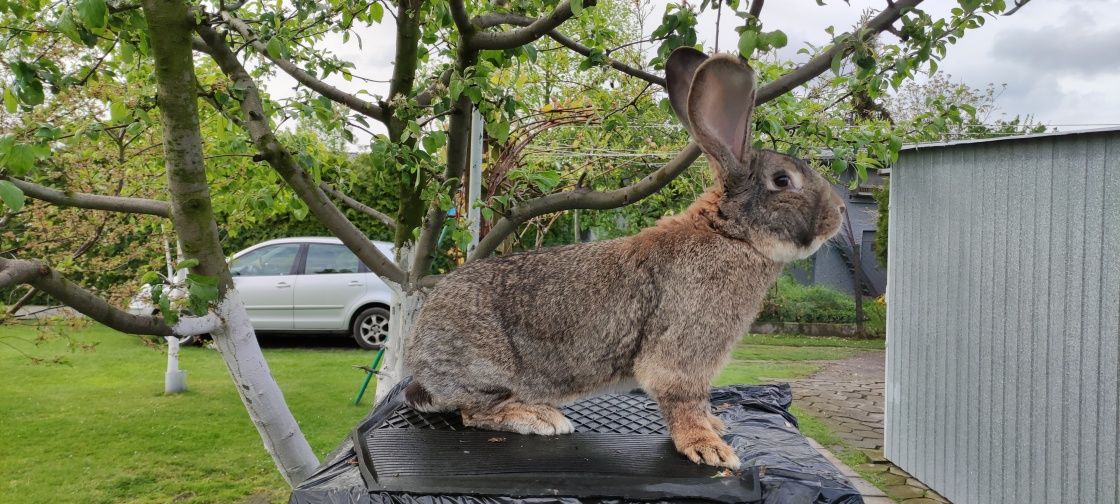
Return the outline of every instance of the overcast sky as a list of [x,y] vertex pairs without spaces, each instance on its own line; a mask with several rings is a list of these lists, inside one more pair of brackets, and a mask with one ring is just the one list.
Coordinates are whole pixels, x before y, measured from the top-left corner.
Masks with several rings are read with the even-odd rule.
[[[1034,0],[1012,16],[992,19],[980,29],[969,31],[964,39],[952,46],[940,68],[956,80],[978,88],[990,83],[1007,85],[996,102],[1006,115],[1033,115],[1036,121],[1070,130],[1120,124],[1120,0]],[[818,7],[815,0],[769,0],[761,14],[765,30],[782,29],[789,37],[789,44],[780,54],[798,62],[807,58],[795,52],[807,42],[822,46],[830,39],[824,28],[833,24],[839,32],[849,29],[866,9],[881,9],[886,0],[850,0],[850,6],[839,0],[829,0],[826,6]],[[390,74],[394,39],[391,18],[387,15],[385,24],[365,30],[360,50],[354,42],[342,45],[339,38],[328,39],[323,46],[356,64],[355,75],[386,80]],[[388,85],[358,81],[346,82],[336,76],[329,81],[346,91],[355,92],[362,89],[375,94],[385,94]],[[721,50],[734,49],[737,40],[734,30],[736,18],[725,14],[719,37]],[[699,19],[700,38],[706,48],[715,46],[715,13],[707,13]],[[290,96],[291,79],[281,75],[271,81],[268,88],[276,96]],[[947,0],[929,0],[922,5],[934,15],[943,15],[958,2]],[[655,0],[654,18],[648,25],[655,25],[667,0]]]

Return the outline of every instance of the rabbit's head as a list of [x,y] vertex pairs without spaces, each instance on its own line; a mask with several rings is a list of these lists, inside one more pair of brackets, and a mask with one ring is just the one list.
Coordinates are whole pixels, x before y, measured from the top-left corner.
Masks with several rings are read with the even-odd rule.
[[717,231],[731,238],[747,241],[765,255],[778,262],[787,262],[807,257],[839,230],[842,218],[843,202],[827,180],[800,159],[773,151],[754,149],[751,145],[751,128],[755,97],[755,76],[753,70],[739,57],[727,54],[709,57],[691,48],[679,48],[670,55],[666,69],[667,87],[672,108],[706,155],[717,182],[709,218]]

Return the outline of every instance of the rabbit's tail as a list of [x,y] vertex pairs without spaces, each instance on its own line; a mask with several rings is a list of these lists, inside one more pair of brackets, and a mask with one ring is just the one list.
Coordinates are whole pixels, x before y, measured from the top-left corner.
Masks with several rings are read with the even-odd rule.
[[446,407],[438,404],[433,398],[429,391],[421,384],[414,380],[404,389],[404,398],[409,407],[416,411],[425,412],[438,412],[449,411],[454,408]]

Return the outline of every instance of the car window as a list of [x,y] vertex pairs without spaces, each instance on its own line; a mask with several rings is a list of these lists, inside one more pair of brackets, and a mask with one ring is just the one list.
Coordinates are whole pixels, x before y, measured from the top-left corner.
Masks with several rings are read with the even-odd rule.
[[346,246],[329,244],[310,244],[308,249],[305,269],[305,274],[321,274],[354,273],[359,272],[360,261]]
[[267,276],[286,275],[290,274],[299,251],[300,244],[282,244],[265,247],[251,251],[233,260],[230,267],[231,274],[235,276]]

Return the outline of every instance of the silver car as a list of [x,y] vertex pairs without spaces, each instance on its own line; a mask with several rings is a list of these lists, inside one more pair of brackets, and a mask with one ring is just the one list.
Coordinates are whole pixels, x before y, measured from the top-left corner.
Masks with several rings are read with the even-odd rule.
[[[378,348],[385,342],[389,329],[389,309],[392,293],[389,287],[335,237],[299,237],[270,240],[245,249],[233,255],[230,261],[230,268],[236,287],[242,298],[254,329],[263,332],[321,332],[348,333],[362,348]],[[135,313],[153,313],[157,310],[141,292],[129,307]],[[390,258],[393,254],[392,243],[374,242],[375,246]]]

